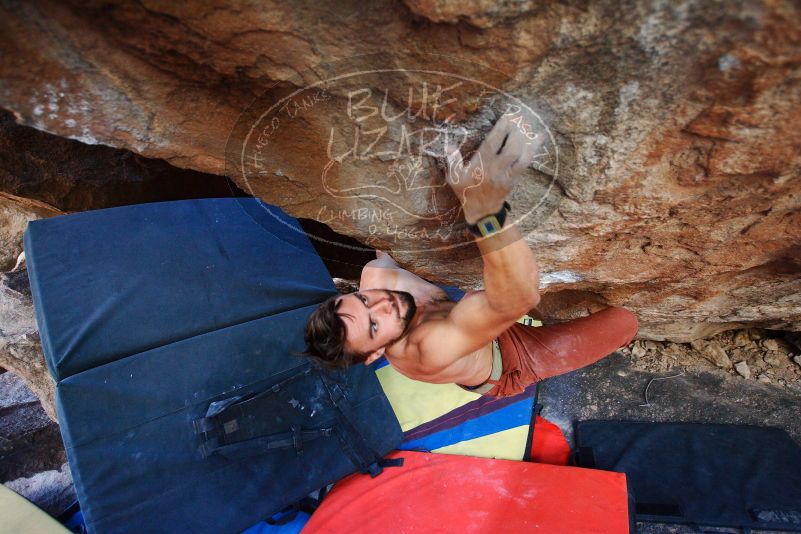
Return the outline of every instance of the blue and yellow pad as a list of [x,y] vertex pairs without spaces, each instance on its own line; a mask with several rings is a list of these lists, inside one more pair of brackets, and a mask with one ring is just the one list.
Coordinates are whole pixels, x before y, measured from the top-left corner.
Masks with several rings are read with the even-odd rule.
[[[499,399],[483,396],[466,390],[454,384],[431,384],[410,379],[398,372],[383,358],[374,364],[378,378],[392,406],[404,432],[404,441],[399,448],[403,450],[412,450],[512,460],[521,460],[526,457],[533,408],[536,401],[536,385],[531,386],[517,396]],[[517,321],[532,326],[541,326],[540,322],[526,315]]]

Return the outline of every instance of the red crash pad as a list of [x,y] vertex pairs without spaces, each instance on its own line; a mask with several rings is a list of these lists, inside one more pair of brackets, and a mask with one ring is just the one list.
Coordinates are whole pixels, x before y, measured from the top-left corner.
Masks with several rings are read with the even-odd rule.
[[533,426],[530,454],[530,461],[540,463],[544,463],[556,465],[568,465],[571,449],[562,431],[558,426],[546,419],[538,415]]
[[403,467],[388,467],[376,478],[355,474],[337,484],[303,529],[303,534],[356,532],[453,533],[461,534],[498,532],[511,533],[625,533],[629,531],[627,490],[625,474],[572,467],[429,453],[404,451],[391,453],[390,458],[405,458]]

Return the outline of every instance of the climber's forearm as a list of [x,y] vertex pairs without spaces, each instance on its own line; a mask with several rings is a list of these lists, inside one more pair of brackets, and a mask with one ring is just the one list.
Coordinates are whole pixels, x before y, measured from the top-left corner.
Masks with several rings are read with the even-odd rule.
[[484,281],[486,296],[489,304],[495,311],[517,317],[526,313],[537,305],[540,299],[538,265],[533,253],[515,224],[510,224],[502,230],[487,237],[477,237],[476,241],[481,253],[484,265]]

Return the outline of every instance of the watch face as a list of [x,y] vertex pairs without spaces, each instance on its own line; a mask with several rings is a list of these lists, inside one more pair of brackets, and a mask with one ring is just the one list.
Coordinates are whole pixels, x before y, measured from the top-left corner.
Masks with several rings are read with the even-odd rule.
[[501,229],[501,225],[496,217],[493,215],[483,219],[478,222],[479,231],[482,236],[486,236],[490,234],[498,231]]

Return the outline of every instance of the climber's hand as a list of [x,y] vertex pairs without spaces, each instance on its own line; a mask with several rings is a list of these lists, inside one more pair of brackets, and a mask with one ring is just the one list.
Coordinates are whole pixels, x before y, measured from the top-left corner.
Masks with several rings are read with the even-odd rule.
[[497,122],[468,162],[464,163],[462,154],[457,146],[450,144],[445,147],[448,165],[448,182],[462,205],[466,221],[472,225],[481,217],[498,212],[515,184],[519,181],[522,171],[528,167],[537,151],[545,140],[545,131],[534,131],[535,122],[529,113],[518,108],[516,112],[504,114]]

